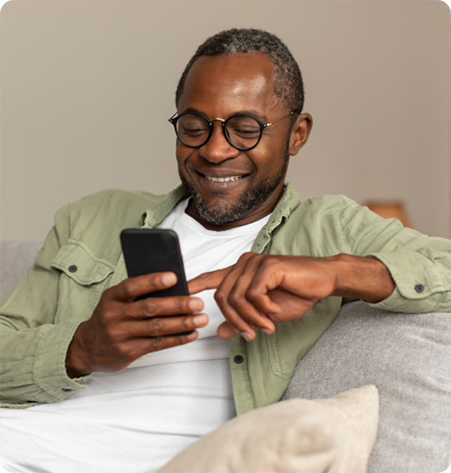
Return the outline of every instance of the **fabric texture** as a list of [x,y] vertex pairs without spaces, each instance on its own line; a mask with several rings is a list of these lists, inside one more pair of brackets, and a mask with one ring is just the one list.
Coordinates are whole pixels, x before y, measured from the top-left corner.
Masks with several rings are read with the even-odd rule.
[[300,362],[282,399],[298,397],[308,399],[329,398],[341,392],[367,384],[375,384],[379,390],[380,402],[379,428],[376,441],[368,464],[368,473],[440,473],[450,465],[451,456],[451,313],[409,314],[394,314],[370,307],[360,301],[345,305],[327,331]]
[[161,469],[158,473],[272,473],[276,472],[293,473],[364,473],[376,434],[378,421],[378,394],[375,386],[365,386],[340,394],[331,399],[314,401],[310,400],[294,399],[282,402],[252,411],[230,421],[185,449]]
[[[127,278],[119,241],[120,231],[125,228],[156,228],[178,202],[187,196],[185,188],[179,187],[166,196],[156,196],[143,192],[132,192],[110,189],[65,206],[56,213],[55,223],[26,278],[2,298],[0,322],[2,353],[0,378],[2,407],[26,407],[40,403],[60,401],[76,390],[87,388],[82,379],[72,379],[67,376],[65,365],[67,349],[79,324],[90,318],[104,290]],[[429,238],[403,226],[396,220],[386,220],[342,196],[321,196],[302,202],[291,185],[287,183],[282,197],[253,244],[252,251],[267,254],[285,254],[321,257],[344,253],[362,256],[371,254],[385,262],[398,285],[391,296],[377,305],[387,310],[411,312],[451,311],[451,241],[439,238]],[[234,397],[238,414],[276,402],[283,394],[299,361],[322,335],[338,313],[342,302],[340,297],[329,297],[320,301],[302,318],[279,325],[273,335],[267,335],[259,331],[255,340],[247,343],[241,336],[230,339],[229,348]]]

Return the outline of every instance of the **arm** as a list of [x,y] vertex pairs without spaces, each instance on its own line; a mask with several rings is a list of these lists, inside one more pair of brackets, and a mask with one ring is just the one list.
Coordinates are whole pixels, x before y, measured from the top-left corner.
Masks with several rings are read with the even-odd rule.
[[239,331],[248,341],[255,338],[255,328],[259,328],[270,334],[275,331],[275,323],[285,322],[301,317],[311,309],[316,302],[328,296],[336,296],[362,299],[373,302],[379,302],[392,294],[395,284],[387,268],[378,259],[371,257],[359,257],[342,254],[331,257],[319,258],[298,256],[262,255],[255,253],[245,253],[234,266],[221,270],[204,274],[189,282],[190,293],[194,293],[207,289],[217,288],[215,298],[228,322],[219,326],[218,333],[223,339],[235,336]]
[[[115,265],[90,255],[81,243],[69,240],[74,231],[71,224],[71,204],[61,209],[55,216],[55,223],[26,278],[22,279],[2,300],[0,320],[1,352],[0,375],[0,394],[2,407],[26,407],[40,403],[61,401],[72,392],[85,387],[85,376],[94,371],[122,369],[147,350],[142,347],[136,350],[136,338],[155,336],[148,344],[147,352],[191,341],[197,337],[196,332],[183,336],[171,335],[206,325],[208,318],[204,317],[199,320],[188,314],[201,310],[198,299],[186,297],[186,300],[161,301],[157,304],[143,301],[135,305],[131,299],[144,290],[150,292],[154,286],[164,287],[165,283],[157,277],[143,280],[126,280],[104,291],[110,282]],[[177,318],[156,318],[169,314],[182,314],[177,323]],[[76,262],[78,270],[73,274],[69,267]],[[139,330],[139,325],[147,327],[148,333]],[[100,359],[99,352],[103,353],[110,360]],[[139,310],[144,311],[143,317],[139,316]]]
[[[216,298],[230,325],[222,325],[219,331],[220,336],[232,336],[236,334],[231,325],[251,339],[255,336],[252,326],[263,328],[270,333],[275,329],[275,323],[303,316],[318,300],[331,295],[361,299],[384,309],[402,312],[420,312],[451,311],[451,241],[441,238],[431,238],[404,227],[396,220],[386,220],[344,198],[340,211],[334,207],[330,212],[324,209],[324,200],[316,199],[306,203],[310,208],[302,214],[303,232],[308,232],[310,228],[322,230],[309,236],[311,254],[320,255],[334,242],[339,253],[347,253],[325,258],[311,258],[295,256],[257,255],[252,258],[253,262],[242,262],[226,270],[197,278],[190,283],[190,291],[194,293],[203,288],[218,288]],[[277,274],[274,270],[278,261],[283,268]],[[260,269],[256,271],[257,257],[261,258]],[[278,301],[280,314],[276,306],[269,303]],[[270,270],[264,270],[264,263]]]
[[66,205],[55,214],[55,224],[47,236],[44,246],[39,252],[33,266],[29,269],[27,278],[21,279],[16,286],[2,298],[0,321],[1,348],[0,381],[2,406],[24,407],[38,403],[56,401],[66,397],[70,392],[83,387],[80,383],[67,377],[59,360],[58,353],[68,342],[67,338],[71,336],[79,322],[72,320],[66,320],[56,328],[55,324],[55,315],[57,310],[59,271],[52,267],[52,260],[62,246],[66,244],[69,236],[69,223],[70,205]]

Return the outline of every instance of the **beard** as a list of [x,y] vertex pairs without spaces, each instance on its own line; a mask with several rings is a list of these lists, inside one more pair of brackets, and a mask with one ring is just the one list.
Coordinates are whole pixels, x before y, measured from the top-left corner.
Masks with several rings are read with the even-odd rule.
[[180,175],[183,184],[184,184],[193,200],[198,212],[202,219],[214,225],[220,225],[240,219],[253,210],[257,208],[268,199],[278,186],[284,177],[288,166],[289,156],[288,150],[289,142],[287,142],[283,162],[277,173],[264,181],[257,183],[254,187],[246,189],[235,202],[227,202],[221,194],[213,195],[207,202],[198,191],[197,187],[191,182],[189,182]]

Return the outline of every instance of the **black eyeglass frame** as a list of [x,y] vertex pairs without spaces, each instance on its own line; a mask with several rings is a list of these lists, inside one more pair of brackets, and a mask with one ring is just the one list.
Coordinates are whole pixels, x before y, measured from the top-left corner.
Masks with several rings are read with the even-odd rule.
[[[259,143],[262,137],[264,129],[275,124],[284,119],[296,113],[300,113],[296,109],[288,114],[271,123],[266,123],[250,115],[242,114],[233,115],[227,119],[219,118],[214,118],[211,120],[201,113],[195,111],[182,113],[181,115],[177,116],[177,112],[167,120],[173,125],[177,137],[185,146],[196,149],[205,145],[209,140],[212,134],[214,121],[221,121],[223,133],[228,143],[233,147],[241,151],[248,151],[256,147]],[[260,130],[260,134],[258,140],[253,146],[244,148],[237,146],[232,143],[227,130],[227,122],[233,118],[240,117],[240,116],[254,119],[259,124]],[[177,131],[177,120],[183,116],[188,114],[197,115],[205,119],[209,126],[209,132],[205,141],[199,145],[190,145],[184,142],[180,137]]]

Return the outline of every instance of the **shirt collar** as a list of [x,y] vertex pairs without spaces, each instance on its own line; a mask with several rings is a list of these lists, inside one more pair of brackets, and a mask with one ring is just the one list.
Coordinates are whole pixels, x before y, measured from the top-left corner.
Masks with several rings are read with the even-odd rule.
[[143,217],[143,227],[152,228],[158,228],[161,223],[164,219],[181,200],[189,196],[188,190],[181,184],[178,187],[168,194],[164,196],[151,207],[144,212]]
[[[189,196],[188,190],[181,184],[171,192],[163,197],[151,207],[144,212],[143,217],[143,227],[152,228],[157,228],[164,219],[181,200]],[[301,204],[300,198],[291,183],[285,183],[283,195],[277,204],[268,222],[265,227],[269,233],[282,223],[283,220],[288,218],[291,213]]]

